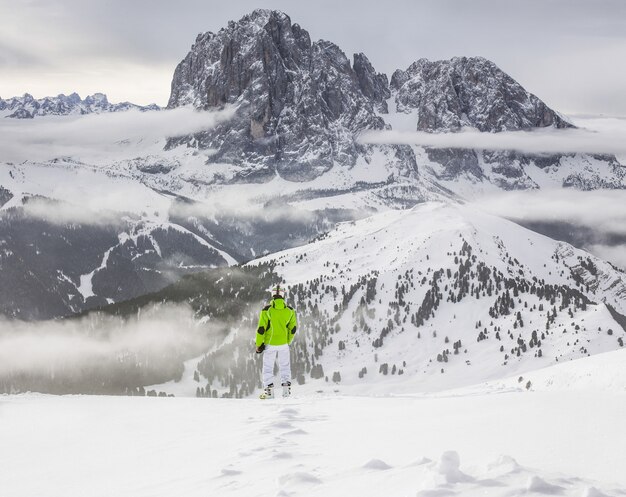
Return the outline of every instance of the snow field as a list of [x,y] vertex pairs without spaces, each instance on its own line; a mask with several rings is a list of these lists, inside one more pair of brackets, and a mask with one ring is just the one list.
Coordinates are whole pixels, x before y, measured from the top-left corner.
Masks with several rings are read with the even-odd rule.
[[[326,237],[312,244],[273,254],[265,259],[277,261],[276,269],[290,286],[322,277],[322,284],[346,289],[364,276],[377,272],[376,295],[368,308],[373,313],[364,320],[374,331],[368,335],[359,325],[358,305],[365,289],[358,290],[337,322],[340,328],[333,336],[333,344],[324,350],[323,364],[325,375],[331,377],[335,371],[341,372],[341,384],[308,382],[301,388],[306,392],[339,390],[343,394],[401,393],[455,388],[525,373],[555,363],[613,350],[619,346],[616,338],[624,333],[602,302],[606,300],[622,311],[626,287],[623,274],[585,252],[525,229],[515,223],[483,213],[471,207],[430,202],[405,211],[387,211],[359,221],[342,223]],[[434,271],[440,269],[458,271],[457,257],[466,241],[472,248],[472,255],[506,277],[520,278],[532,284],[535,280],[579,289],[596,302],[585,309],[561,310],[546,331],[546,321],[554,305],[529,292],[515,298],[515,307],[510,314],[491,317],[488,310],[497,296],[472,295],[455,302],[442,300],[436,314],[417,328],[407,319],[423,300]],[[401,322],[390,332],[382,346],[375,348],[371,345],[379,330],[393,317],[392,305],[398,298],[393,294],[397,284],[405,282],[407,271],[415,284],[403,294],[410,312],[401,309]],[[313,298],[316,305],[332,314],[338,298],[322,286]],[[534,330],[542,343],[519,356],[511,350],[517,347],[517,337],[529,341]],[[580,268],[581,261],[593,261],[595,272],[584,271],[578,274],[586,289],[571,277],[570,267]],[[446,349],[451,351],[456,340],[463,341],[458,355],[450,353],[445,363],[434,360]],[[378,369],[385,363],[403,370],[401,376],[381,375]],[[440,285],[444,296],[451,278],[444,275]],[[489,329],[488,338],[477,343],[477,336],[482,329]],[[515,326],[516,312],[522,312],[524,327]],[[368,368],[364,380],[358,377],[363,367]],[[298,310],[309,303],[294,301]],[[498,340],[494,327],[500,328]]]
[[623,457],[626,432],[620,428],[626,413],[626,393],[558,390],[550,392],[515,392],[488,394],[473,391],[384,398],[315,396],[267,401],[250,400],[20,395],[0,397],[0,437],[4,443],[0,456],[0,489],[10,497],[39,496],[103,496],[130,497],[184,495],[256,496],[415,495],[422,497],[454,496],[553,495],[589,497],[626,495],[626,461]]

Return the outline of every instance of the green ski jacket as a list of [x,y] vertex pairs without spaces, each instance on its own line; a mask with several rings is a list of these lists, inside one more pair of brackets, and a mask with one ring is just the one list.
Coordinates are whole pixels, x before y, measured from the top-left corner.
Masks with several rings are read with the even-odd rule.
[[297,323],[295,310],[286,304],[282,297],[274,297],[269,305],[265,306],[260,314],[256,338],[256,346],[257,348],[264,344],[267,345],[283,345],[291,343],[296,332]]

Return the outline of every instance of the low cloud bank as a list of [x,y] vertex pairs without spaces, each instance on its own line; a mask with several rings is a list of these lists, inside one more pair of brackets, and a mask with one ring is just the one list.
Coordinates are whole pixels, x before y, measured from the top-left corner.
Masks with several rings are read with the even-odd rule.
[[474,201],[473,204],[491,213],[514,219],[538,221],[562,221],[596,228],[606,233],[626,234],[626,190],[604,190],[584,191],[569,189],[549,189],[547,190],[528,190],[516,192],[505,192],[501,194],[486,196]]
[[626,271],[626,245],[620,245],[612,246],[600,244],[593,244],[588,247],[589,251],[600,258],[612,262],[616,266]]
[[186,203],[178,202],[173,202],[168,215],[174,218],[187,218],[194,217],[215,220],[232,218],[244,222],[252,223],[261,221],[271,223],[282,221],[305,223],[313,222],[317,216],[315,212],[292,206],[286,209],[284,205],[275,204],[265,205],[260,203],[251,197],[247,198],[243,195],[233,196],[231,191],[215,192],[216,199],[210,199],[205,202]]
[[100,210],[97,212],[84,206],[42,198],[33,198],[27,200],[23,205],[24,213],[27,217],[45,221],[54,225],[61,226],[68,224],[80,224],[102,226],[110,226],[123,225],[123,216],[119,213],[109,210]]
[[621,155],[626,154],[626,132],[622,129],[606,129],[602,131],[593,131],[582,129],[571,129],[563,130],[547,128],[530,131],[512,131],[493,133],[474,131],[462,131],[455,133],[406,132],[390,130],[365,132],[360,136],[359,141],[365,144],[400,144],[413,145],[434,148],[450,148],[513,151],[530,154],[590,153],[595,154],[610,154]]
[[112,113],[92,114],[81,116],[50,116],[30,120],[0,119],[0,161],[11,162],[46,160],[58,157],[88,157],[108,156],[115,157],[115,153],[138,154],[152,149],[161,150],[164,138],[187,135],[210,129],[234,116],[235,109],[230,107],[220,111],[199,111],[189,108],[180,108],[168,110],[143,112],[136,110]]
[[172,368],[179,367],[182,359],[206,349],[208,345],[208,324],[198,326],[189,307],[180,305],[162,307],[150,310],[138,317],[125,320],[121,318],[97,314],[78,319],[41,322],[29,322],[0,320],[0,382],[11,376],[20,378],[26,375],[35,383],[38,376],[43,382],[56,380],[58,384],[63,384],[62,378],[67,378],[67,382],[88,384],[95,381],[94,390],[101,373],[105,379],[114,378],[116,374],[137,370],[144,376],[154,376],[157,380],[162,372],[171,372]]
[[514,220],[523,224],[541,223],[566,224],[579,233],[572,233],[582,242],[578,244],[600,258],[608,260],[618,266],[626,269],[626,208],[626,190],[605,190],[583,191],[567,189],[509,192],[483,197],[472,202],[472,204],[487,212]]

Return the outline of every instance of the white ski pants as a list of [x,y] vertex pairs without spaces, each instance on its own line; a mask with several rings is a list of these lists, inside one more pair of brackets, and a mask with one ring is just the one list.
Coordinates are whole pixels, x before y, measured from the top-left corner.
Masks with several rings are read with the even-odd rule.
[[263,383],[264,387],[274,383],[274,364],[278,356],[279,371],[281,383],[291,382],[290,356],[289,345],[285,344],[286,345],[266,345],[263,355]]

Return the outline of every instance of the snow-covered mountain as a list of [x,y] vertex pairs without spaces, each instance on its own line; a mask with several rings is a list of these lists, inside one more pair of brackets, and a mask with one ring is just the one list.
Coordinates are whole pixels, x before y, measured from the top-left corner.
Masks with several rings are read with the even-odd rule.
[[105,94],[97,93],[88,96],[83,99],[76,93],[68,95],[60,94],[54,97],[47,97],[36,99],[26,92],[23,96],[4,99],[0,98],[0,117],[23,119],[28,119],[41,116],[77,115],[107,112],[118,112],[133,109],[142,111],[159,110],[157,104],[151,104],[147,106],[139,106],[129,102],[115,103],[110,103]]
[[406,113],[415,112],[417,120],[416,130],[435,132],[457,131],[465,127],[472,127],[484,132],[495,132],[546,127],[565,128],[573,126],[534,95],[530,94],[519,84],[490,61],[480,57],[456,57],[450,60],[434,61],[420,59],[404,70],[396,70],[391,78],[390,87],[393,93],[397,111]]
[[[609,264],[571,246],[537,234],[508,221],[475,210],[466,206],[428,203],[409,210],[389,212],[351,223],[344,223],[326,237],[311,244],[273,255],[259,261],[272,264],[277,275],[289,285],[289,299],[300,313],[301,331],[294,349],[294,363],[299,370],[298,381],[302,384],[311,382],[310,389],[331,388],[374,391],[434,390],[510,376],[561,362],[623,347],[626,331],[618,322],[626,312],[626,275]],[[208,375],[209,390],[221,391],[223,378],[240,379],[245,394],[247,377],[233,367],[226,376],[214,377],[208,365],[220,361],[220,356],[245,356],[254,326],[244,326],[219,349],[200,361],[198,372]]]
[[466,185],[477,183],[504,189],[539,188],[547,182],[586,189],[624,186],[623,170],[613,156],[563,156],[540,157],[515,153],[394,146],[380,146],[378,155],[371,146],[361,145],[357,140],[359,132],[386,128],[435,132],[454,132],[469,127],[486,132],[574,127],[569,122],[501,70],[492,62],[480,57],[461,57],[436,62],[420,59],[404,70],[395,71],[389,83],[386,75],[377,72],[364,54],[355,54],[352,63],[339,47],[328,41],[311,42],[309,34],[281,11],[256,10],[216,33],[208,32],[198,36],[189,53],[175,71],[168,108],[189,105],[203,109],[213,109],[232,104],[238,109],[234,119],[209,132],[169,141],[169,147],[181,144],[217,151],[208,161],[232,166],[236,171],[231,181],[263,183],[278,175],[292,181],[308,181],[336,168],[350,168],[363,161],[388,170],[393,181],[415,180],[417,174],[445,183],[446,187],[462,195],[468,193]]
[[[99,155],[79,146],[72,156],[55,156],[55,143],[50,143],[51,160],[6,161],[0,165],[0,237],[8,245],[0,271],[9,288],[20,288],[19,297],[8,295],[0,307],[7,316],[50,317],[87,309],[89,302],[115,302],[158,289],[181,273],[174,266],[193,272],[231,260],[215,254],[222,250],[238,262],[307,242],[332,227],[334,222],[364,217],[374,212],[410,207],[420,202],[475,197],[486,191],[515,188],[572,187],[583,189],[626,187],[626,169],[613,157],[581,155],[542,158],[484,151],[426,150],[420,147],[363,145],[357,138],[362,131],[387,129],[450,132],[470,127],[489,132],[547,127],[562,128],[570,124],[490,62],[477,57],[435,62],[420,60],[390,78],[376,71],[364,54],[355,54],[352,61],[331,41],[311,41],[308,33],[281,11],[257,10],[215,33],[202,33],[175,72],[168,107],[190,106],[209,111],[233,105],[235,117],[195,136],[172,137],[151,142],[121,140]],[[66,222],[61,230],[58,222],[40,218],[35,231],[24,213],[24,199],[44,197],[73,210],[99,211],[100,204],[91,200],[115,195],[142,199],[135,209],[114,206],[115,229],[87,222]],[[76,94],[37,101],[29,96],[0,102],[1,112],[40,115],[114,111],[130,107],[125,104],[112,105],[100,94],[81,100]],[[133,270],[112,290],[98,285],[106,273],[119,274],[113,263]],[[43,233],[76,246],[89,239],[89,251],[62,250],[42,239]],[[50,303],[46,312],[30,308],[45,297]],[[5,120],[22,128],[35,122]],[[91,290],[81,284],[95,274]],[[168,233],[169,242],[151,233]],[[28,238],[15,236],[18,232],[30,233]],[[47,283],[35,289],[37,278]],[[22,253],[20,265],[13,262]]]
[[[288,300],[298,312],[298,332],[292,348],[293,367],[298,392],[389,393],[442,390],[523,375],[530,371],[623,347],[626,339],[626,274],[594,256],[468,206],[433,202],[410,209],[389,211],[356,221],[341,223],[335,230],[311,243],[259,259],[239,268],[227,268],[183,279],[157,293],[111,306],[88,315],[87,328],[107,321],[109,313],[130,320],[167,304],[190,306],[196,319],[199,333],[206,333],[209,345],[189,351],[188,359],[170,383],[148,386],[144,383],[123,383],[115,387],[126,391],[151,390],[183,395],[243,397],[253,394],[259,386],[259,359],[251,349],[258,317],[272,283],[282,281],[288,286]],[[93,387],[84,384],[84,376],[63,382],[67,389],[79,384],[84,391],[97,391],[110,381],[106,375]],[[37,379],[32,377],[5,383],[5,388],[21,391]],[[154,374],[146,372],[140,379],[128,375],[129,381],[146,381]],[[185,360],[178,355],[171,360]]]
[[[389,114],[383,117],[395,130],[439,133],[456,132],[469,129],[492,133],[507,131],[535,130],[543,128],[564,129],[575,127],[571,122],[549,107],[490,61],[480,57],[455,57],[450,60],[436,61],[420,59],[404,70],[395,71],[390,81],[391,97],[388,102]],[[563,186],[587,190],[602,188],[625,188],[624,168],[613,155],[570,154],[538,155],[509,152],[467,149],[435,149],[414,147],[421,173],[432,177],[434,181],[465,197],[473,197],[483,192],[496,189],[513,190]]]
[[[385,124],[376,112],[388,95],[387,77],[376,73],[364,54],[355,55],[354,66],[337,45],[326,41],[311,42],[309,34],[281,11],[256,10],[216,33],[209,32],[199,35],[190,52],[178,66],[174,74],[168,108],[191,104],[197,108],[212,109],[230,104],[237,106],[237,115],[234,119],[207,133],[170,141],[170,147],[183,143],[200,148],[217,149],[210,162],[235,164],[244,168],[236,179],[245,182],[267,182],[277,174],[292,181],[305,181],[313,179],[335,167],[352,168],[359,159],[369,161],[372,155],[371,148],[358,144],[355,134],[367,129],[383,129]],[[396,171],[404,176],[416,175],[415,158],[407,147],[384,147],[386,160],[394,163]]]
[[[221,244],[178,223],[165,221],[150,221],[129,213],[97,212],[81,209],[84,219],[62,220],[62,210],[71,211],[80,208],[74,205],[37,197],[23,197],[23,205],[4,209],[0,218],[0,273],[7,284],[0,287],[0,314],[19,319],[47,319],[66,316],[91,308],[139,296],[159,289],[189,273],[237,263]],[[45,215],[46,210],[51,213],[51,218]]]
[[[129,189],[129,184],[118,178],[110,178],[96,174],[85,174],[79,179],[66,174],[57,176],[68,181],[77,194],[67,201],[61,201],[32,192],[19,191],[14,194],[0,188],[0,276],[5,283],[0,290],[0,314],[13,318],[41,320],[66,316],[110,303],[123,301],[159,290],[187,274],[245,262],[259,255],[302,244],[332,228],[335,222],[355,217],[350,211],[338,209],[334,211],[296,211],[280,212],[270,208],[266,212],[233,214],[229,209],[222,212],[208,211],[200,204],[183,197],[138,186]],[[123,204],[116,210],[81,206],[79,198],[93,190],[93,180],[99,180],[98,189],[104,188],[134,196],[135,210],[125,210]]]

